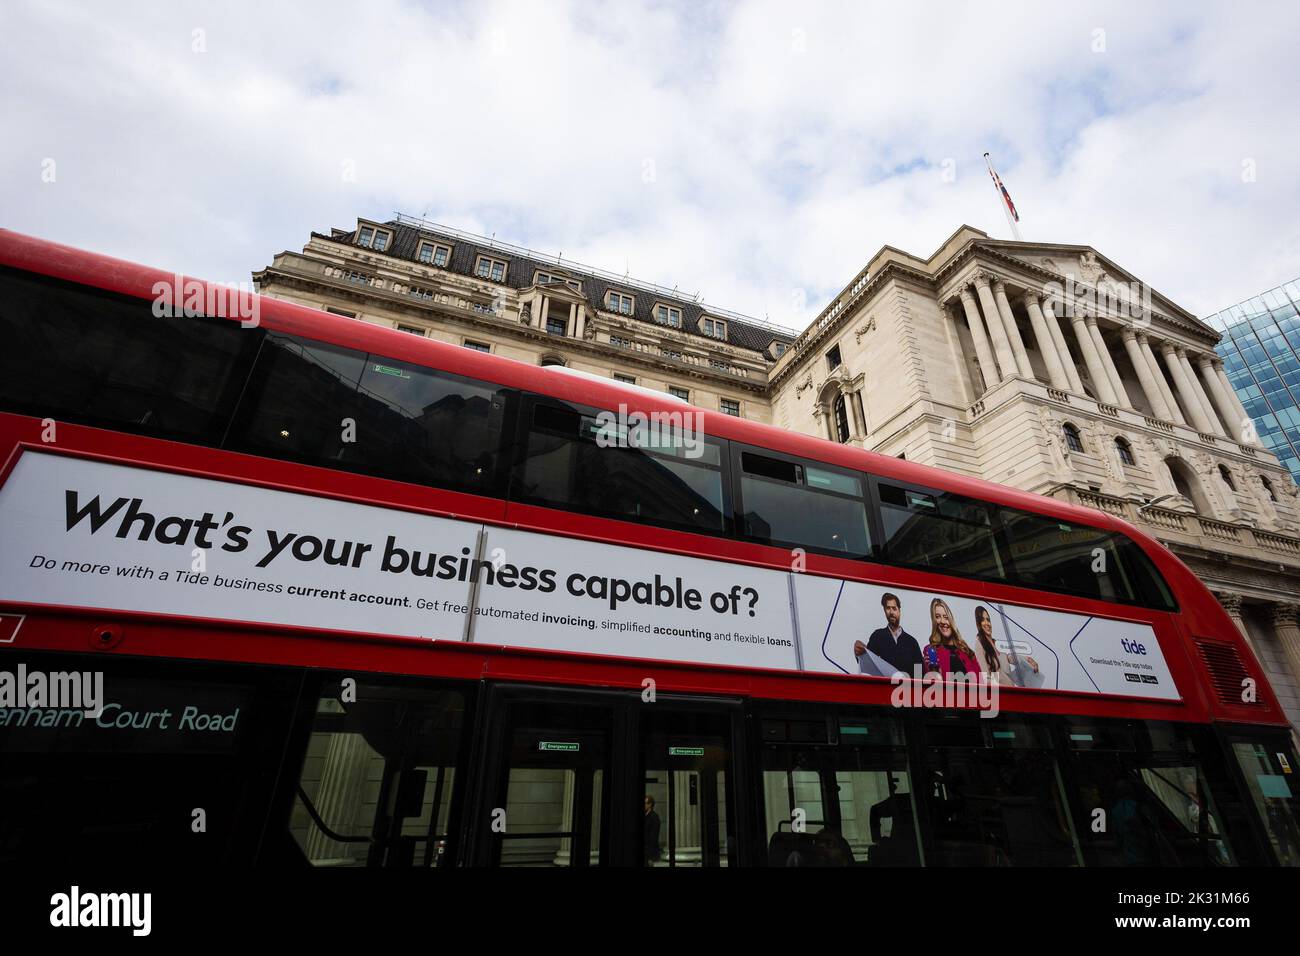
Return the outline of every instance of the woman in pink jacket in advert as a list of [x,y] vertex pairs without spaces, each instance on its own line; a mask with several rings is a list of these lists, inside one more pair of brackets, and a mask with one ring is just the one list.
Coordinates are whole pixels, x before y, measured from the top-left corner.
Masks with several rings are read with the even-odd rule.
[[982,671],[977,656],[962,638],[957,628],[951,609],[942,599],[936,598],[931,601],[930,610],[932,625],[929,643],[924,652],[927,671],[937,671],[944,680],[955,675],[978,674]]

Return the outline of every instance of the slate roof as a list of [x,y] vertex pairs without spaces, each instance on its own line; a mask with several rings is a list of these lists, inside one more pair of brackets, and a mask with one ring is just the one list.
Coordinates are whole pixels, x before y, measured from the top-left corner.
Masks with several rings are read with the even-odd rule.
[[[608,290],[615,290],[634,297],[633,319],[658,326],[653,316],[654,305],[659,302],[682,309],[683,330],[708,342],[719,341],[698,331],[700,316],[707,315],[726,321],[727,344],[756,352],[767,352],[774,340],[790,345],[795,335],[739,318],[726,311],[707,308],[692,299],[678,296],[633,280],[623,284],[568,262],[559,263],[524,255],[514,247],[503,247],[486,240],[475,241],[464,234],[451,234],[393,219],[381,224],[393,233],[392,243],[380,254],[415,262],[420,240],[431,240],[443,243],[453,248],[447,270],[475,279],[474,267],[480,254],[507,262],[504,284],[510,288],[523,289],[533,284],[534,276],[538,270],[581,280],[581,294],[596,308],[608,310],[605,303]],[[355,243],[356,230],[347,231],[335,228],[328,235],[316,234],[328,240]]]

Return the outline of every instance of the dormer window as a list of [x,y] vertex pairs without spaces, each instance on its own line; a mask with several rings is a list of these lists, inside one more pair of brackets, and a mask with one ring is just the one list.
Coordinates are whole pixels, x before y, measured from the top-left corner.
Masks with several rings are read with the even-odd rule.
[[362,247],[369,248],[382,253],[390,245],[391,235],[388,231],[369,226],[363,226],[358,229],[357,244]]
[[481,255],[476,259],[475,272],[476,276],[495,282],[504,282],[507,267],[504,261]]
[[701,331],[706,335],[725,341],[727,336],[726,321],[706,317],[701,320]]
[[624,315],[633,315],[634,298],[631,296],[612,290],[607,293],[606,300],[606,305],[609,311],[615,312]]
[[784,342],[774,341],[771,347],[771,353],[773,357],[778,359],[787,351],[787,346]]
[[577,280],[571,279],[553,274],[539,271],[536,274],[534,285],[565,284],[576,291],[581,291],[581,283]]
[[676,328],[682,328],[682,309],[669,306],[661,303],[656,305],[654,314],[656,323]]
[[417,257],[419,262],[445,269],[450,259],[451,250],[449,246],[428,241],[421,241],[418,248]]

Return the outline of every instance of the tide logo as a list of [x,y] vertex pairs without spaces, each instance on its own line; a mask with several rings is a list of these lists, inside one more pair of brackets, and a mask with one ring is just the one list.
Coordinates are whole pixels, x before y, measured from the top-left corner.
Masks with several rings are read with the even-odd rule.
[[1135,640],[1127,639],[1121,639],[1121,647],[1128,653],[1141,656],[1146,656],[1147,652],[1145,645]]

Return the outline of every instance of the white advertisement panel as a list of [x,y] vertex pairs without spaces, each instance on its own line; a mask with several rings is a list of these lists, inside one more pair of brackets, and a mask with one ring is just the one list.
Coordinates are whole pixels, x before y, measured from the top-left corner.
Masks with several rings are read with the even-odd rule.
[[1152,628],[1148,625],[937,593],[800,575],[795,586],[804,669],[833,673],[890,677],[897,673],[986,673],[1002,685],[1176,700],[1180,698]]
[[[269,489],[44,453],[25,453],[0,491],[0,601],[83,607],[461,641],[474,599],[471,639],[478,643],[707,664],[892,677],[896,672],[991,672],[999,682],[1023,687],[1179,699],[1152,628],[1141,624],[771,570],[459,521]],[[485,533],[481,558],[475,558],[480,530]]]
[[[470,586],[459,563],[475,547],[478,525],[292,493],[42,453],[24,453],[0,492],[0,600],[159,613],[228,620],[454,639],[461,637]],[[462,613],[442,611],[449,603]]]
[[474,642],[583,651],[592,653],[724,665],[790,669],[798,668],[789,605],[788,575],[783,572],[492,527],[484,551],[498,561],[556,569],[553,591],[534,593],[484,586],[480,591],[473,631]]

